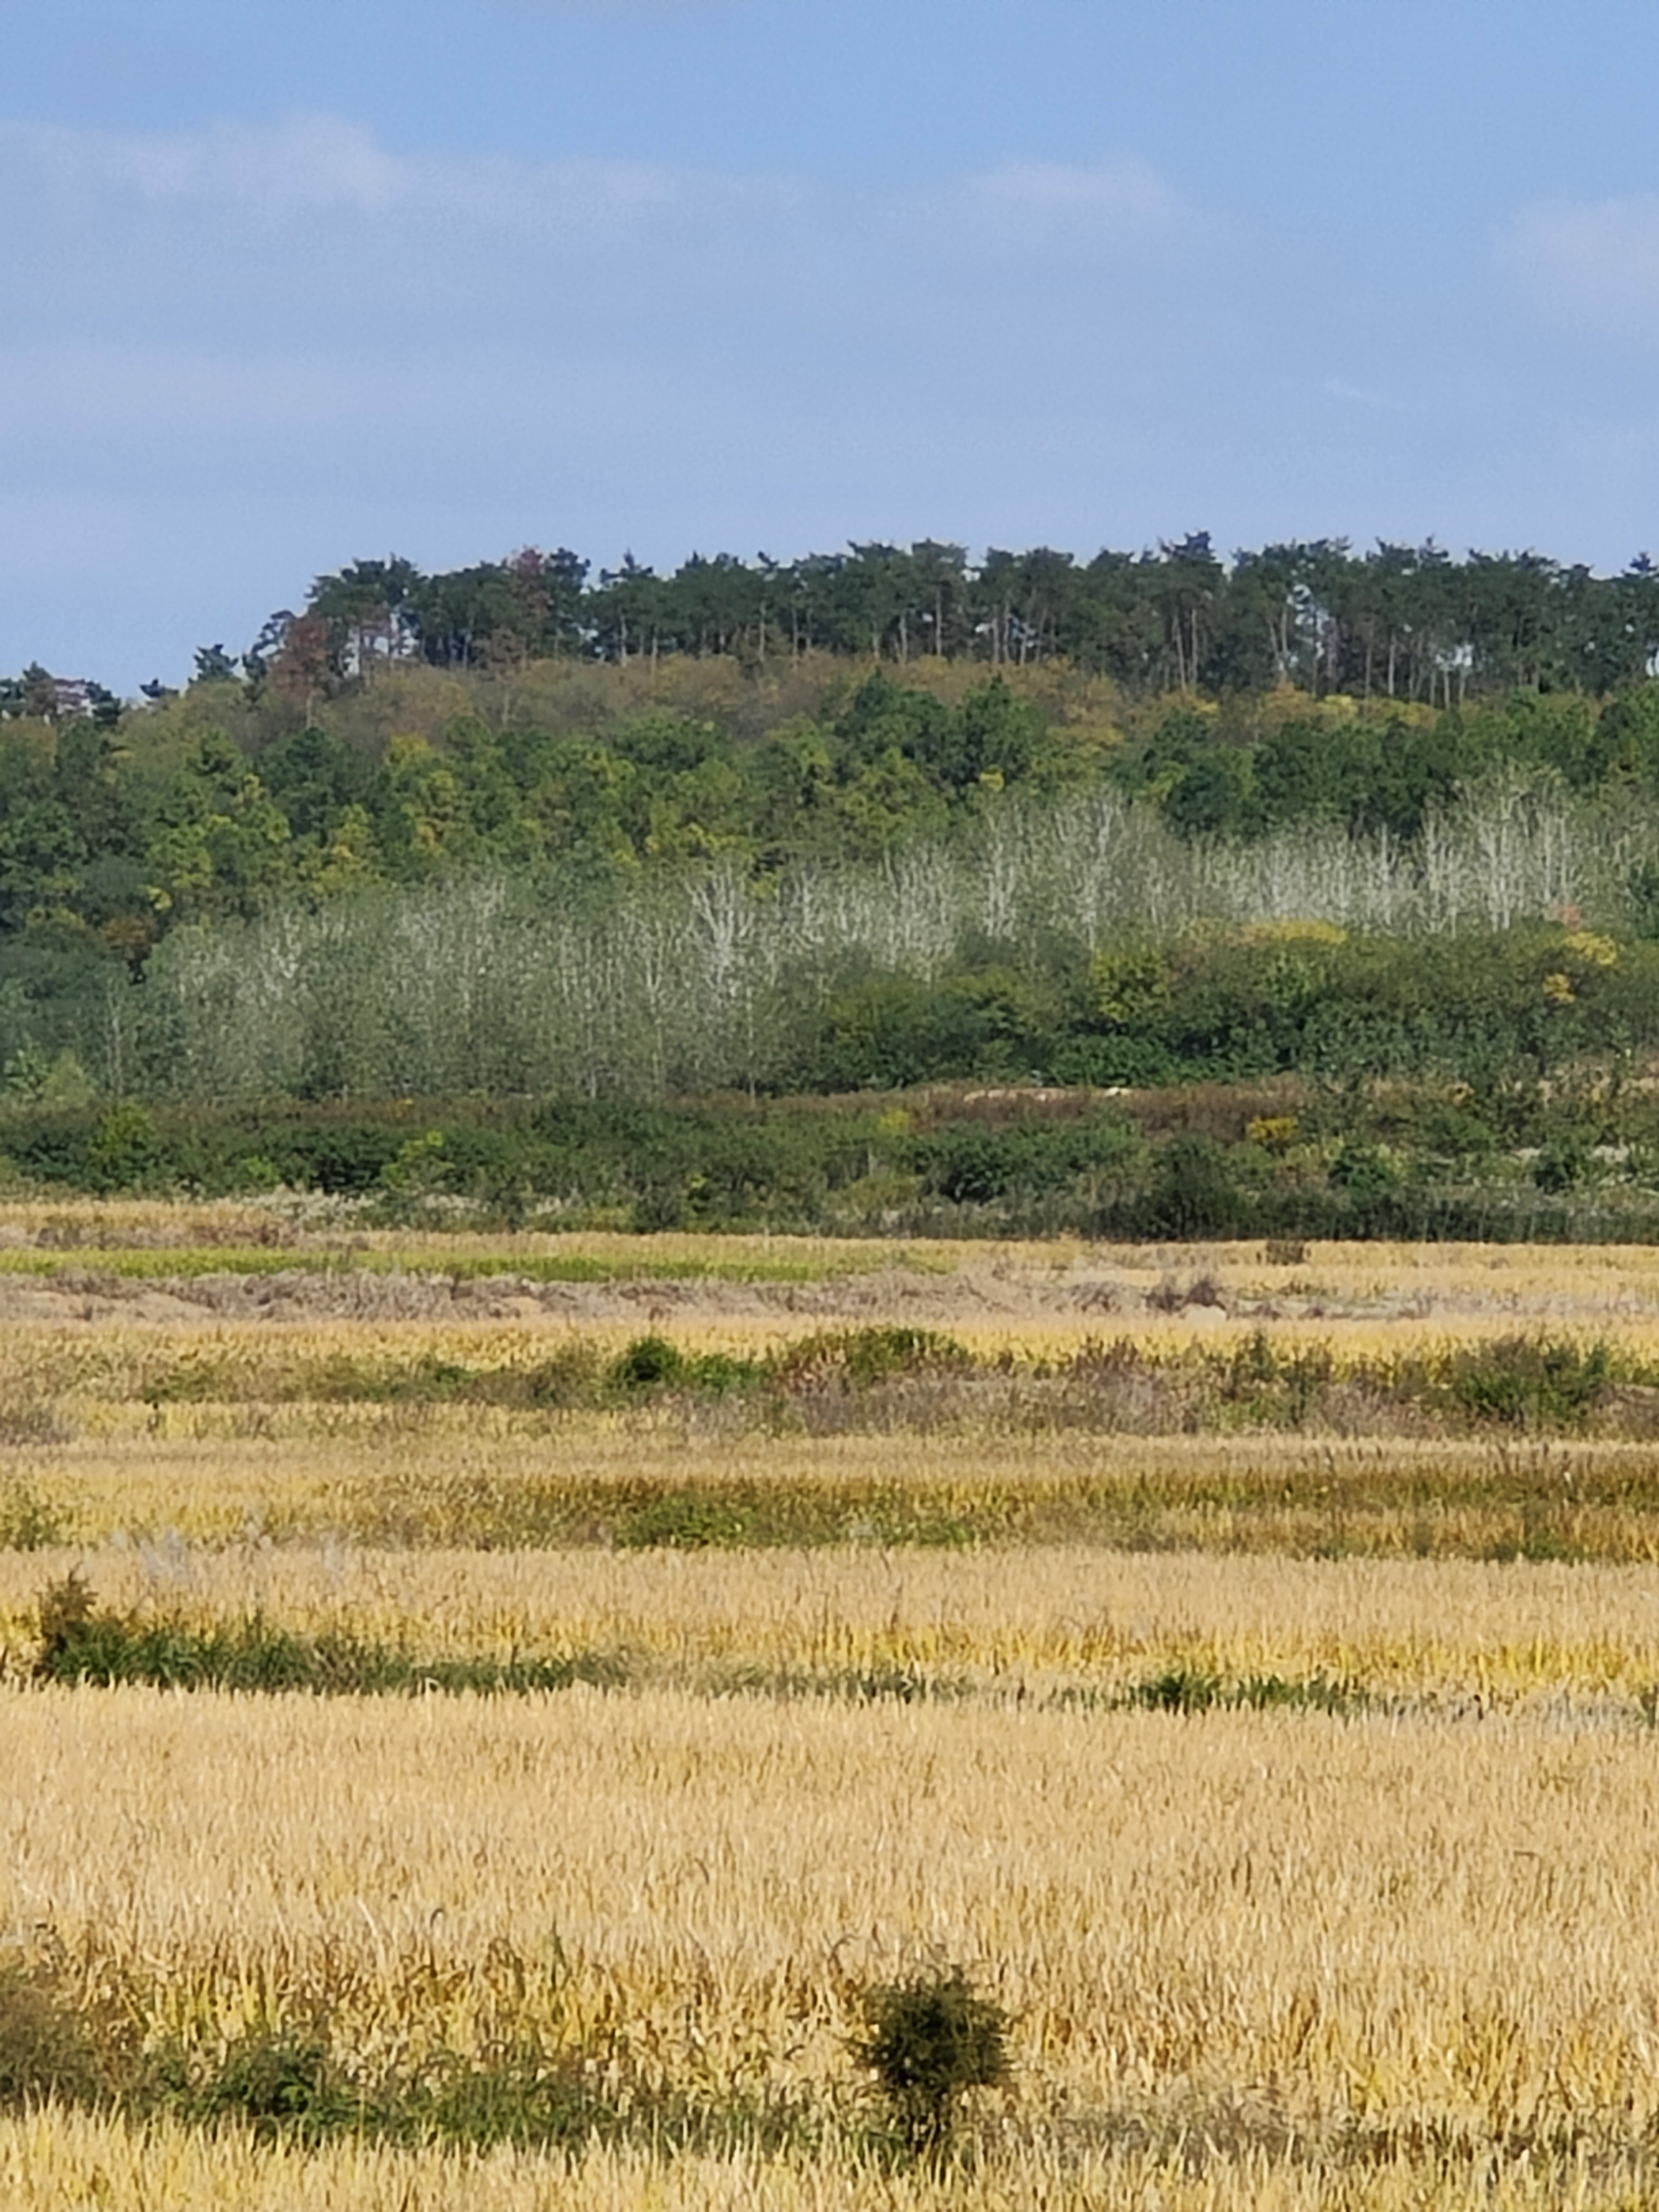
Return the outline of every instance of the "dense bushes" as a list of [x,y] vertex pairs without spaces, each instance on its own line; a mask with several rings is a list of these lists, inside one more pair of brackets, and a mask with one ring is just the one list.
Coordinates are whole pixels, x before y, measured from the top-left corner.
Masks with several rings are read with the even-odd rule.
[[1659,945],[1616,941],[1582,928],[1542,924],[1440,938],[1351,937],[1332,925],[1283,924],[1121,940],[1090,957],[1063,944],[1046,946],[1025,961],[949,968],[932,984],[885,974],[843,987],[830,996],[817,1031],[789,1072],[796,1089],[1017,1076],[1054,1082],[1139,1085],[1206,1079],[1235,1080],[1291,1071],[1335,1078],[1440,1071],[1468,1079],[1505,1066],[1545,1073],[1576,1057],[1659,1042]]
[[[742,1227],[1085,1232],[1129,1237],[1644,1235],[1659,1207],[1659,1109],[1631,1076],[1659,1039],[1659,942],[1615,939],[1567,918],[1492,931],[1421,938],[1351,935],[1328,924],[1215,925],[1108,939],[1092,952],[1053,932],[1024,946],[969,943],[929,980],[891,968],[785,993],[769,1085],[672,1102],[635,1091],[623,1060],[574,1094],[464,1092],[302,1101],[273,1089],[218,1106],[119,1100],[58,1103],[19,1091],[0,1106],[0,1158],[25,1180],[94,1192],[188,1190],[210,1194],[290,1187],[363,1200],[386,1219],[546,1221],[647,1230]],[[502,970],[497,1042],[514,1016]],[[672,1071],[659,1035],[659,1078]]]
[[1613,1076],[1580,1081],[1504,1064],[1469,1083],[1192,1085],[1119,1097],[1004,1086],[773,1100],[730,1097],[676,1103],[459,1100],[199,1109],[9,1107],[0,1112],[0,1166],[44,1188],[215,1195],[294,1189],[328,1193],[382,1223],[665,1230],[744,1229],[952,1235],[1073,1233],[1178,1242],[1216,1237],[1643,1238],[1659,1233],[1659,1098]]

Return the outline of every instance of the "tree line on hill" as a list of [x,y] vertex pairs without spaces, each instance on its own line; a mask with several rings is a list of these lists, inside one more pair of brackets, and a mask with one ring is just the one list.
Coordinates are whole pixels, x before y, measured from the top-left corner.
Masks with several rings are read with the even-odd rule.
[[[956,543],[862,544],[789,562],[695,554],[666,575],[632,559],[599,572],[572,550],[526,548],[505,558],[428,574],[401,556],[358,560],[314,580],[301,607],[276,611],[243,653],[207,645],[196,654],[197,678],[284,685],[315,700],[380,664],[414,660],[447,669],[501,668],[550,657],[610,663],[729,656],[756,664],[819,652],[904,665],[931,659],[1017,668],[1060,661],[1144,696],[1176,690],[1233,694],[1286,687],[1444,706],[1512,689],[1607,692],[1650,672],[1659,653],[1659,570],[1644,552],[1613,577],[1531,551],[1451,555],[1437,544],[1382,544],[1360,553],[1342,538],[1280,543],[1221,557],[1205,532],[1136,551],[1103,550],[1087,561],[1054,549],[991,550],[975,564]],[[37,665],[0,684],[0,715],[62,712],[66,703],[109,712],[108,692],[55,678]]]
[[[821,651],[905,665],[927,657],[1022,666],[1058,659],[1144,695],[1181,690],[1245,691],[1285,686],[1451,705],[1474,694],[1517,688],[1607,690],[1648,672],[1659,649],[1659,571],[1644,554],[1613,578],[1529,551],[1452,557],[1439,546],[1383,544],[1360,554],[1340,538],[1279,544],[1222,558],[1205,532],[1137,552],[1103,550],[1088,561],[1051,549],[991,550],[975,565],[955,543],[864,544],[791,562],[694,555],[667,575],[633,561],[599,572],[573,550],[525,549],[506,559],[428,575],[399,556],[356,562],[314,580],[303,609],[276,613],[239,665],[256,686],[276,672],[319,688],[361,673],[377,659],[415,659],[450,668],[564,655],[609,662],[728,654],[756,661]],[[198,673],[229,676],[239,663],[217,645],[198,654]]]

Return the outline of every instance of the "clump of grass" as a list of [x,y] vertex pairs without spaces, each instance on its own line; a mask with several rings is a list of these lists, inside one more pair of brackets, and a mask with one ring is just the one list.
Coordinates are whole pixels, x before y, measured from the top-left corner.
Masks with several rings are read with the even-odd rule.
[[50,1961],[21,1949],[0,1960],[0,2112],[16,2112],[49,2100],[74,2104],[100,2103],[112,2093],[117,2077],[91,2021],[63,1986]]
[[313,2142],[352,2129],[365,2129],[372,2116],[371,2101],[349,2081],[325,2037],[294,2030],[258,2027],[229,2043],[212,2071],[196,2082],[156,2085],[178,2116],[197,2124],[216,2127],[237,2121],[262,2141],[284,2136]]
[[1134,1686],[1128,1694],[1128,1703],[1144,1709],[1184,1713],[1206,1711],[1220,1701],[1224,1685],[1218,1676],[1177,1664]]
[[44,1589],[36,1608],[40,1644],[33,1673],[39,1681],[107,1686],[124,1684],[254,1693],[302,1692],[323,1695],[418,1693],[529,1694],[568,1689],[579,1683],[614,1688],[627,1680],[628,1663],[620,1655],[588,1652],[542,1659],[431,1658],[341,1632],[309,1637],[281,1628],[257,1613],[231,1622],[204,1625],[100,1608],[77,1571]]
[[963,1968],[954,1966],[944,1971],[926,1971],[867,1992],[863,2001],[865,2031],[853,2041],[854,2056],[874,2077],[899,2139],[912,2156],[940,2160],[955,2138],[967,2094],[975,2088],[1003,2087],[1010,2080],[1009,2014],[996,2000],[977,1993]]
[[786,1390],[835,1385],[859,1390],[898,1376],[971,1373],[975,1364],[972,1353],[952,1336],[924,1328],[896,1325],[872,1325],[821,1331],[782,1347],[771,1359],[771,1374]]
[[690,1353],[656,1334],[632,1340],[605,1371],[603,1380],[611,1392],[625,1396],[652,1389],[668,1389],[713,1395],[762,1389],[787,1396],[834,1389],[861,1392],[887,1381],[910,1377],[969,1375],[975,1369],[972,1353],[949,1335],[920,1327],[872,1325],[821,1331],[775,1350],[762,1360],[745,1359],[721,1352]]
[[666,1386],[717,1396],[761,1383],[767,1371],[762,1363],[744,1360],[725,1353],[686,1353],[665,1337],[653,1334],[630,1341],[607,1371],[605,1379],[612,1389],[626,1395]]
[[84,1639],[98,1614],[94,1594],[78,1569],[71,1569],[65,1576],[44,1586],[36,1602],[36,1623],[40,1644],[35,1668],[38,1674],[51,1675],[65,1656]]
[[489,1945],[483,1979],[495,1984],[459,2048],[420,2001],[392,2000],[400,2032],[379,2060],[365,2060],[361,2021],[349,2030],[327,1987],[273,1986],[258,2017],[235,2033],[221,2033],[211,2001],[185,2015],[125,1967],[105,1971],[78,1988],[68,1959],[48,1932],[44,1947],[0,1958],[0,2113],[25,2112],[49,2103],[105,2112],[137,2128],[161,2118],[219,2134],[234,2128],[261,2142],[316,2146],[340,2138],[483,2152],[506,2144],[528,2152],[579,2151],[592,2142],[636,2142],[659,2150],[748,2142],[773,2150],[818,2137],[823,2121],[805,2101],[672,2081],[639,2063],[622,2015],[594,2024],[585,2040],[571,2041],[554,2017],[537,2016],[535,1964],[503,1938]]
[[690,1490],[667,1492],[635,1506],[619,1521],[613,1538],[620,1549],[706,1550],[743,1547],[750,1536],[751,1516],[744,1508],[715,1492]]
[[67,1518],[62,1509],[42,1494],[34,1485],[20,1477],[0,1486],[0,1550],[30,1551],[46,1549],[66,1542],[68,1535]]
[[1303,1427],[1319,1410],[1334,1377],[1334,1361],[1328,1346],[1303,1346],[1281,1353],[1263,1328],[1257,1328],[1229,1357],[1220,1391],[1221,1401],[1253,1425]]
[[1213,1710],[1307,1710],[1346,1716],[1363,1710],[1368,1702],[1363,1690],[1321,1673],[1309,1678],[1287,1678],[1278,1674],[1254,1675],[1233,1680],[1178,1663],[1131,1686],[1125,1700],[1131,1708],[1194,1715]]
[[1539,1335],[1515,1335],[1459,1349],[1450,1358],[1446,1378],[1447,1395],[1456,1410],[1473,1423],[1528,1429],[1582,1429],[1613,1382],[1612,1353],[1603,1340],[1587,1346]]

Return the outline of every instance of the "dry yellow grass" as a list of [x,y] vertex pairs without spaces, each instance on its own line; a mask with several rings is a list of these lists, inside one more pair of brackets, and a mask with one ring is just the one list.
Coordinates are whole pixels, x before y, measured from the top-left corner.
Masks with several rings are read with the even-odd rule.
[[11,1498],[39,1501],[82,1545],[176,1534],[194,1543],[337,1539],[441,1545],[523,1543],[515,1516],[527,1500],[579,1494],[599,1537],[625,1498],[750,1490],[756,1497],[801,1500],[840,1540],[872,1533],[872,1499],[915,1498],[994,1542],[1031,1527],[1046,1540],[1098,1534],[1115,1544],[1222,1551],[1506,1556],[1541,1532],[1569,1555],[1630,1563],[1659,1559],[1653,1446],[1630,1442],[1332,1438],[1275,1432],[1191,1437],[967,1432],[767,1436],[714,1415],[588,1416],[556,1423],[495,1407],[354,1405],[300,1409],[167,1405],[111,1434],[83,1433],[65,1446],[24,1446],[0,1454],[0,1515]]
[[643,1676],[757,1680],[899,1670],[1013,1698],[1075,1686],[1116,1692],[1176,1666],[1234,1680],[1275,1674],[1290,1681],[1323,1675],[1387,1698],[1497,1705],[1557,1696],[1632,1702],[1659,1686],[1659,1577],[1647,1568],[1124,1553],[1061,1547],[965,1554],[933,1550],[462,1552],[391,1553],[343,1545],[202,1550],[167,1543],[95,1552],[0,1553],[0,1642],[21,1670],[34,1649],[33,1607],[42,1586],[74,1568],[85,1575],[101,1605],[207,1623],[258,1613],[274,1625],[313,1635],[343,1629],[435,1659],[617,1653],[637,1658]]
[[1344,2130],[1385,2145],[1431,2141],[1485,2156],[1527,2137],[1625,2146],[1659,2119],[1659,1861],[1650,1840],[1659,1738],[1545,1716],[1342,1723],[1305,1715],[1174,1716],[763,1705],[659,1693],[507,1703],[253,1701],[125,1691],[18,1692],[4,1706],[9,1788],[0,1824],[0,1926],[50,1927],[85,1968],[131,1973],[161,2017],[234,2027],[326,1998],[347,2048],[366,2063],[438,2021],[455,2049],[477,2031],[493,1943],[565,1965],[536,2003],[567,2036],[617,2026],[642,2069],[716,2092],[742,2087],[845,2101],[856,1987],[922,1957],[965,1960],[1018,2016],[1018,2088],[1009,2130],[1212,2127],[1235,2157],[1294,2130],[1340,2165]]
[[0,1203],[0,1271],[43,1252],[65,1258],[121,1251],[276,1246],[340,1267],[392,1265],[437,1273],[494,1263],[507,1275],[531,1262],[575,1262],[647,1279],[655,1272],[705,1271],[719,1278],[774,1273],[803,1281],[910,1274],[975,1284],[968,1306],[997,1303],[988,1285],[1003,1281],[1012,1301],[1025,1287],[1045,1291],[1116,1284],[1135,1293],[1208,1275],[1227,1297],[1272,1301],[1291,1311],[1314,1305],[1379,1317],[1487,1315],[1600,1325],[1605,1319],[1659,1317],[1659,1246],[1642,1245],[1548,1246],[1311,1242],[1296,1265],[1268,1262],[1260,1243],[1110,1246],[1064,1236],[1048,1240],[893,1240],[668,1232],[641,1236],[599,1231],[494,1234],[373,1228],[330,1201],[108,1200],[12,1199]]
[[850,2167],[843,2160],[792,2161],[739,2154],[720,2158],[687,2154],[665,2165],[636,2151],[594,2150],[570,2164],[508,2152],[459,2160],[352,2144],[317,2152],[158,2127],[139,2132],[88,2117],[50,2112],[0,2123],[0,2191],[10,2212],[68,2212],[68,2207],[110,2206],[117,2212],[1632,2212],[1641,2198],[1588,2158],[1542,2166],[1531,2157],[1468,2165],[1405,2154],[1346,2172],[1262,2152],[1206,2160],[1200,2133],[1179,2152],[1150,2153],[1080,2146],[1030,2157],[998,2155],[940,2177]]
[[[293,1399],[331,1366],[407,1370],[435,1359],[520,1374],[579,1344],[609,1359],[646,1333],[666,1336],[684,1352],[756,1358],[846,1324],[836,1312],[702,1313],[694,1306],[680,1310],[639,1306],[623,1316],[546,1316],[502,1320],[416,1320],[374,1312],[330,1322],[228,1322],[207,1311],[134,1326],[98,1314],[76,1325],[13,1323],[0,1359],[0,1389],[58,1399],[77,1425],[114,1432],[150,1418],[156,1396],[236,1406]],[[1516,1336],[1540,1316],[1505,1308],[1444,1318],[1364,1315],[1313,1318],[1224,1312],[1201,1305],[1175,1315],[1028,1314],[952,1318],[942,1333],[987,1364],[1003,1358],[1026,1370],[1074,1354],[1082,1344],[1127,1337],[1153,1361],[1176,1362],[1188,1350],[1229,1351],[1260,1334],[1282,1359],[1314,1348],[1328,1350],[1338,1375],[1360,1365],[1437,1361],[1462,1346]],[[1558,1340],[1586,1345],[1596,1340],[1634,1361],[1659,1365],[1659,1315],[1606,1314],[1593,1328],[1577,1321],[1550,1332]],[[189,1410],[166,1403],[164,1419],[188,1422]]]
[[459,2159],[349,2144],[319,2152],[259,2143],[242,2136],[209,2137],[164,2125],[138,2132],[95,2118],[48,2111],[22,2120],[0,2120],[0,2191],[10,2212],[68,2212],[68,2207],[110,2206],[117,2212],[1632,2212],[1639,2198],[1589,2158],[1543,2166],[1530,2157],[1468,2166],[1407,2154],[1348,2172],[1261,2152],[1206,2161],[1201,2135],[1179,2152],[1153,2154],[1082,2146],[1029,2157],[998,2155],[940,2177],[852,2167],[843,2160],[785,2160],[739,2154],[720,2158],[687,2154],[665,2165],[636,2151],[593,2150],[570,2164],[510,2152]]
[[[844,2149],[659,2159],[641,2147],[463,2160],[347,2142],[322,2151],[50,2111],[0,2120],[0,2203],[21,2207],[591,2207],[597,2212],[1134,2206],[1166,2212],[1630,2205],[1652,2200],[1659,2133],[1659,1735],[1634,1717],[1659,1680],[1654,1447],[1638,1442],[992,1432],[758,1435],[733,1408],[554,1416],[501,1406],[293,1400],[307,1362],[532,1366],[574,1334],[611,1348],[653,1327],[690,1350],[752,1351],[843,1319],[922,1321],[1025,1365],[1121,1328],[1166,1357],[1264,1327],[1279,1346],[1325,1343],[1340,1364],[1545,1328],[1659,1362],[1659,1252],[1317,1247],[1289,1269],[1250,1248],[867,1247],[689,1237],[441,1239],[271,1221],[261,1207],[10,1206],[11,1249],[234,1245],[278,1233],[349,1268],[585,1256],[607,1267],[773,1266],[845,1288],[799,1309],[743,1285],[477,1319],[406,1319],[371,1285],[353,1318],[245,1322],[88,1296],[87,1314],[10,1322],[0,1343],[0,1498],[63,1510],[82,1547],[0,1555],[0,1635],[14,1664],[0,1698],[0,1939],[61,1943],[72,1975],[125,1980],[151,2029],[211,2036],[323,2005],[355,2059],[486,2038],[505,1956],[550,1966],[512,1996],[557,2039],[607,2039],[636,2071],[708,2100],[770,2092],[846,2117],[857,2103],[846,2044],[862,1985],[922,1960],[962,1960],[1016,2014],[1017,2089],[990,2117],[980,2167],[939,2179],[863,2166]],[[432,1656],[630,1653],[638,1686],[533,1698],[270,1698],[19,1687],[39,1589],[78,1563],[105,1603],[351,1632]],[[835,1501],[830,1547],[718,1552],[472,1549],[516,1497],[569,1489],[605,1501],[744,1486]],[[1113,1695],[1174,1666],[1219,1675],[1343,1678],[1395,1703],[1360,1717],[1215,1710],[1199,1717],[1107,1709]],[[907,1494],[998,1528],[1038,1500],[1045,1542],[975,1551],[884,1548],[860,1500]],[[955,1704],[732,1695],[734,1682],[898,1669],[980,1693]],[[1539,1534],[1626,1565],[1511,1566],[1409,1554],[1510,1547]],[[1066,1541],[1067,1503],[1087,1494],[1176,1553]],[[1146,1311],[1146,1291],[1206,1272],[1237,1310]],[[1049,1703],[1072,1688],[1101,1693],[1100,1710]]]

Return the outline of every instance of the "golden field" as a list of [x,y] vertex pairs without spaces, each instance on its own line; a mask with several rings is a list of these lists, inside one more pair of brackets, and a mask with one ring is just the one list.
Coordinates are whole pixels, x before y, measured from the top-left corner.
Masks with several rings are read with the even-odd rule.
[[1641,2198],[1608,2181],[1593,2157],[1539,2171],[1532,2160],[1441,2172],[1408,2155],[1336,2173],[1249,2149],[1206,2160],[1200,2136],[1171,2153],[1108,2152],[1085,2145],[1060,2163],[1002,2156],[939,2177],[826,2161],[687,2153],[666,2163],[638,2151],[596,2150],[550,2171],[544,2159],[509,2152],[452,2160],[355,2143],[317,2152],[159,2127],[139,2136],[85,2116],[52,2114],[0,2124],[0,2188],[15,2212],[58,2212],[82,2205],[143,2206],[147,2212],[447,2212],[461,2204],[476,2212],[1582,2212],[1614,2205],[1633,2212]]
[[0,1645],[19,1680],[34,1649],[34,1602],[44,1583],[78,1569],[106,1607],[201,1624],[252,1614],[305,1635],[348,1631],[431,1659],[614,1654],[642,1684],[721,1691],[832,1689],[840,1678],[902,1672],[918,1692],[1015,1702],[1087,1689],[1108,1697],[1176,1667],[1225,1679],[1328,1677],[1374,1700],[1490,1709],[1542,1699],[1631,1707],[1659,1687],[1659,1577],[1642,1567],[1116,1553],[1069,1546],[986,1550],[896,1549],[396,1552],[344,1545],[199,1548],[170,1545],[0,1555]]
[[510,1702],[261,1700],[78,1691],[26,1692],[9,1701],[4,1913],[19,1932],[46,1924],[89,1986],[118,1981],[161,2026],[192,2021],[207,2038],[325,2003],[357,2064],[434,2033],[465,2050],[498,1996],[491,1960],[525,1962],[511,2000],[558,2038],[605,2038],[612,2062],[709,2096],[811,2097],[832,2112],[854,2095],[845,2042],[858,1984],[937,1954],[968,1961],[1016,2017],[1017,2081],[1003,2128],[1037,2173],[1126,2143],[1169,2157],[1195,2130],[1215,2137],[1218,2160],[1291,2150],[1331,2167],[1435,2148],[1443,2160],[1588,2154],[1614,2160],[1648,2137],[1659,2106],[1659,1867],[1650,1833],[1659,1738],[1542,1716],[1344,1722],[1304,1715],[1119,1715],[795,1706],[657,1692]]
[[[1636,2205],[1659,2191],[1659,1455],[1641,1388],[1621,1386],[1614,1426],[1480,1431],[1358,1397],[1304,1426],[1250,1424],[1224,1398],[1196,1433],[1136,1425],[1132,1397],[1091,1427],[1051,1382],[1087,1340],[1131,1339],[1156,1376],[1252,1346],[1328,1351],[1334,1371],[1434,1367],[1468,1345],[1541,1333],[1659,1366],[1659,1253],[1315,1247],[1288,1266],[1247,1248],[847,1247],[757,1238],[409,1238],[240,1207],[8,1207],[0,1232],[0,2103],[10,1960],[143,2043],[205,2054],[321,2021],[356,2075],[520,2045],[578,2061],[614,2108],[727,2114],[731,2137],[671,2151],[646,2125],[565,2148],[477,2150],[21,2101],[0,2119],[0,2200],[9,2205],[643,2207],[1271,2207]],[[31,1680],[42,1591],[72,1573],[122,1619],[354,1636],[431,1661],[600,1654],[617,1683],[525,1695],[252,1695]],[[758,1414],[736,1397],[549,1407],[516,1386],[571,1350],[604,1362],[645,1334],[733,1358],[874,1322],[945,1331],[978,1362],[970,1388],[923,1382]],[[978,2101],[957,2164],[940,2174],[884,2155],[849,2042],[870,1986],[949,1961],[1008,2009],[1014,2079]],[[1340,1687],[1344,1708],[1146,1710],[1138,1692],[1164,1674]],[[787,2141],[744,2129],[764,2112],[789,2116]]]
[[163,1407],[152,1425],[138,1407],[125,1433],[0,1447],[0,1526],[40,1523],[34,1543],[289,1547],[295,1543],[486,1549],[608,1547],[640,1516],[690,1500],[733,1501],[764,1543],[908,1542],[930,1528],[959,1547],[985,1542],[1338,1556],[1561,1559],[1644,1565],[1659,1559],[1659,1449],[1622,1439],[1343,1437],[1275,1431],[1194,1436],[902,1428],[823,1435],[768,1434],[714,1413],[545,1419],[484,1408],[410,1405],[330,1406],[299,1413],[253,1406]]

